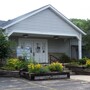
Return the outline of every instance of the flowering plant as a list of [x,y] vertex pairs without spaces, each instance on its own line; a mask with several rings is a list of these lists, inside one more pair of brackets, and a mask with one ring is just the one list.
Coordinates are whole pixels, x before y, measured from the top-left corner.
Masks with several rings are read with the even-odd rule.
[[8,59],[7,62],[7,66],[10,67],[11,67],[18,70],[22,68],[26,68],[27,67],[27,63],[16,58],[10,58],[12,59]]
[[55,62],[57,63],[51,63],[48,67],[50,71],[57,71],[62,72],[63,70],[63,65],[61,63]]
[[39,69],[43,66],[40,64],[35,64],[31,63],[29,64],[28,65],[28,71],[31,73],[38,73]]
[[19,62],[20,61],[16,58],[12,58],[7,60],[7,65],[11,67],[15,67],[17,65],[15,64]]
[[49,69],[47,67],[40,64],[35,64],[31,63],[28,65],[28,69],[29,73],[45,73],[49,72]]
[[90,67],[90,59],[86,60],[86,66],[89,67]]
[[61,63],[55,62],[57,63],[53,63],[49,65],[45,66],[44,66],[40,64],[35,64],[31,63],[28,65],[28,69],[29,73],[44,73],[52,71],[50,72],[55,71],[57,71],[62,72],[63,70],[63,65]]

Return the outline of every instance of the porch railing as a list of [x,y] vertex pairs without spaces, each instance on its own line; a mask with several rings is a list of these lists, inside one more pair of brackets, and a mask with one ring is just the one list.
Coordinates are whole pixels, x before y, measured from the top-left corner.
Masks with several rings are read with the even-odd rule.
[[57,58],[57,57],[53,55],[49,55],[50,57],[50,63],[55,62],[59,62],[60,60],[60,58]]

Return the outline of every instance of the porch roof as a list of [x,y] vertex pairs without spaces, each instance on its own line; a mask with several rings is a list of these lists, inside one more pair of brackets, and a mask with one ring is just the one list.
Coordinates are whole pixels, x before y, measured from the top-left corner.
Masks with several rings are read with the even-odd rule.
[[69,38],[73,37],[78,38],[78,36],[71,34],[72,35],[68,34],[63,34],[65,33],[61,34],[56,33],[52,33],[46,32],[48,33],[38,32],[23,32],[21,31],[22,32],[18,31],[13,32],[12,30],[11,34],[10,32],[8,36],[14,36],[25,37],[24,35],[26,35],[26,37],[45,37],[49,38],[48,37],[52,38],[55,37],[63,37],[64,38],[71,37]]

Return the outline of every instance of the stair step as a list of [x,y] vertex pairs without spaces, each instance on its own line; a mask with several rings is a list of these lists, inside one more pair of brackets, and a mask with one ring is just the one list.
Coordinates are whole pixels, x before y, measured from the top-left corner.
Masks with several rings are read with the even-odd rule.
[[74,71],[73,73],[72,70],[67,69],[69,68],[64,67],[64,71],[66,72],[70,72],[70,75],[75,75]]

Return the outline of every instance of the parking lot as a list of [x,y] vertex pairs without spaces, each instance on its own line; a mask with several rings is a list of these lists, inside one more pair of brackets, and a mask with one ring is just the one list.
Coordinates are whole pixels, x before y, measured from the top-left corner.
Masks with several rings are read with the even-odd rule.
[[39,81],[30,81],[25,79],[15,78],[8,78],[0,77],[0,90],[90,90],[90,83],[85,81],[77,80],[67,79],[69,80],[63,79],[65,80],[53,80]]

